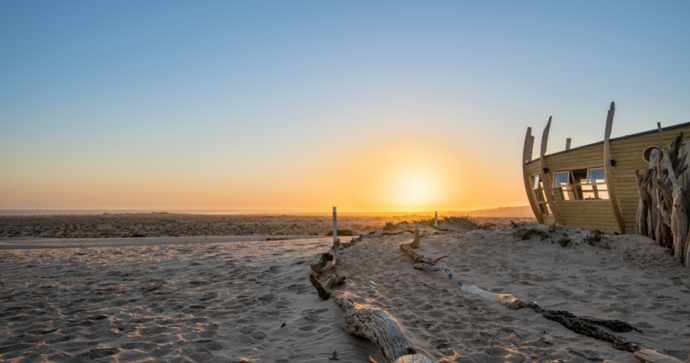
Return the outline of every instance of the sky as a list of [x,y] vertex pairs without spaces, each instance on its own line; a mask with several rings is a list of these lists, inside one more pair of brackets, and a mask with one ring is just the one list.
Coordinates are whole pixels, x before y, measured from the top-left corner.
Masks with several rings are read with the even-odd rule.
[[603,140],[609,102],[617,102],[612,137],[616,137],[690,121],[690,1],[556,1],[376,1],[16,1],[0,0],[0,209],[227,209],[328,211],[333,205],[350,212],[461,210],[527,205],[520,163],[526,128],[531,126],[538,143],[549,116],[553,116],[548,153],[562,151],[569,136],[573,147]]

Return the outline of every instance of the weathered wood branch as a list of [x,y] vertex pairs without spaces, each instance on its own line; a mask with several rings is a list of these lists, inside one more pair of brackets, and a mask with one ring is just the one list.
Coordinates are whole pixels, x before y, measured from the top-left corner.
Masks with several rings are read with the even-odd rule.
[[463,284],[459,278],[453,274],[451,270],[445,266],[433,266],[423,263],[416,263],[414,268],[419,270],[442,271],[465,292],[477,295],[483,298],[497,302],[508,307],[512,310],[514,310],[523,306],[514,305],[517,300],[513,295],[507,294],[497,294],[488,292],[470,284]]
[[647,221],[648,217],[648,206],[651,201],[651,197],[647,192],[644,186],[644,178],[641,174],[639,170],[636,170],[636,180],[638,188],[638,197],[639,195],[638,208],[636,218],[635,232],[639,235],[646,236],[648,235]]
[[664,209],[670,210],[673,203],[673,192],[669,186],[660,179],[658,178],[653,180],[654,184],[660,191],[663,198],[662,200]]
[[325,284],[321,284],[316,275],[310,274],[309,280],[316,289],[318,296],[325,300],[329,299],[331,295],[331,291],[334,286],[344,284],[346,277],[336,274],[332,275],[326,280]]
[[332,248],[327,252],[321,255],[319,262],[314,264],[310,264],[310,268],[317,274],[321,274],[329,270],[334,268],[341,261],[340,256],[341,247],[340,239],[335,239]]
[[357,238],[353,237],[350,242],[342,243],[340,244],[345,248],[347,248],[352,246],[362,241],[364,237],[361,233]]
[[617,320],[607,320],[592,318],[580,318],[569,312],[544,309],[535,302],[526,303],[510,294],[501,294],[491,293],[469,284],[463,284],[461,280],[453,274],[450,269],[444,266],[433,266],[422,263],[415,263],[414,268],[419,270],[442,271],[465,292],[475,294],[483,298],[494,301],[506,306],[512,310],[528,307],[548,319],[556,321],[574,332],[612,343],[613,347],[620,350],[624,350],[632,352],[638,351],[641,347],[634,343],[627,342],[623,339],[597,327],[596,325],[604,326],[612,330],[620,332],[628,332],[632,330],[640,331],[628,323]]
[[380,235],[382,236],[385,236],[400,235],[405,233],[409,233],[414,234],[414,230],[409,229],[407,230],[406,230],[398,232],[384,232]]
[[596,325],[604,326],[618,332],[627,332],[634,329],[640,331],[629,324],[618,320],[608,320],[580,318],[569,312],[565,311],[544,309],[534,302],[526,303],[520,301],[524,307],[528,307],[546,318],[550,320],[557,321],[565,327],[579,334],[588,336],[611,343],[613,347],[617,349],[631,352],[635,352],[643,348],[635,343],[628,342],[624,339],[599,328]]
[[672,164],[671,152],[669,150],[669,157],[665,159],[667,166],[669,178],[671,180],[673,187],[672,227],[673,239],[673,246],[674,258],[682,264],[685,264],[686,260],[685,252],[688,235],[688,217],[686,207],[686,191],[679,184],[676,177]]
[[405,252],[410,259],[416,263],[422,263],[427,264],[433,266],[436,262],[448,256],[444,256],[434,259],[428,258],[415,252],[412,250],[418,248],[420,239],[418,230],[414,230],[414,240],[410,243],[406,243],[400,244],[400,248]]

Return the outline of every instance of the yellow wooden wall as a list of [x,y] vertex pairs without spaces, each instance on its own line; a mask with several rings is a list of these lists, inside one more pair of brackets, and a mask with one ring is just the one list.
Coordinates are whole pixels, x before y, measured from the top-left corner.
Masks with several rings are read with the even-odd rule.
[[[639,201],[635,170],[645,171],[649,165],[643,161],[642,154],[647,147],[654,146],[658,146],[659,140],[659,136],[658,132],[654,132],[647,134],[621,139],[611,140],[611,156],[616,162],[616,166],[612,168],[613,176],[613,187],[616,189],[619,208],[621,212],[627,233],[634,233],[635,220]],[[681,131],[686,135],[690,136],[690,126],[685,126],[664,130],[663,146],[665,150]]]
[[[641,135],[611,139],[611,158],[616,161],[616,166],[611,168],[612,172],[611,178],[618,204],[625,227],[625,233],[634,233],[635,221],[639,198],[635,176],[635,170],[645,171],[648,166],[642,158],[643,151],[649,146],[658,146],[659,138],[658,131]],[[565,201],[556,196],[556,202],[561,213],[565,225],[588,229],[598,229],[607,233],[620,232],[618,227],[610,200],[587,200]],[[545,160],[552,181],[554,172],[580,169],[604,167],[603,152],[603,142],[547,156]],[[665,150],[669,143],[673,141],[680,131],[688,135],[690,131],[690,126],[683,126],[665,130],[663,143]],[[530,176],[540,173],[540,165],[539,160],[534,160],[527,165],[527,169]]]

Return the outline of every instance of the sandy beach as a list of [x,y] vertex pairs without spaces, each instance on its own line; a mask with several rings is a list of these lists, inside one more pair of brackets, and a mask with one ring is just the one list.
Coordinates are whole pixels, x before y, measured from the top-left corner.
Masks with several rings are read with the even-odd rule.
[[[151,361],[199,362],[325,362],[336,351],[340,362],[384,362],[375,344],[341,330],[342,314],[332,301],[321,300],[309,283],[310,265],[333,243],[330,237],[294,237],[280,241],[265,241],[263,236],[206,236],[198,237],[116,238],[109,239],[1,238],[0,360],[11,362],[128,362]],[[509,293],[525,301],[535,301],[549,309],[567,310],[577,315],[626,321],[639,328],[641,332],[615,333],[625,339],[690,362],[690,272],[676,263],[667,251],[640,235],[606,236],[592,246],[582,240],[589,231],[569,230],[571,243],[563,248],[556,237],[522,240],[513,236],[513,227],[491,226],[482,229],[460,228],[422,238],[419,253],[429,257],[448,255],[442,262],[464,281],[491,292]],[[397,319],[420,353],[439,362],[589,362],[594,361],[637,362],[631,353],[614,349],[610,344],[575,333],[527,309],[514,310],[463,292],[441,272],[418,271],[398,245],[412,240],[411,234],[371,236],[343,251],[343,263],[333,271],[347,277],[347,282],[336,290],[358,304],[384,309]]]

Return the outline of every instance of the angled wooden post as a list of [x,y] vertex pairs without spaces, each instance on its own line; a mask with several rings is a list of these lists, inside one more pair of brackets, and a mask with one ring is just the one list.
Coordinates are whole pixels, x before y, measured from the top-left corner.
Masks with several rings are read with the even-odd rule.
[[527,129],[524,147],[523,148],[523,158],[522,163],[523,177],[528,200],[536,218],[539,223],[543,223],[543,219],[535,201],[535,197],[533,192],[529,174],[527,168],[527,163],[531,161],[532,157],[532,152],[534,140],[534,136],[531,135],[532,130],[530,126]]
[[547,147],[550,128],[552,117],[550,117],[542,136],[542,140],[540,154],[541,178],[545,196],[550,207],[558,224],[562,225],[564,224],[559,210],[557,205],[553,197],[550,179],[547,171],[547,166],[545,160],[545,154]]
[[610,146],[610,137],[615,109],[615,102],[611,102],[611,106],[608,112],[605,131],[604,146],[605,181],[607,186],[609,197],[617,224],[621,234],[625,233],[625,225],[619,209],[613,182],[612,164],[612,160]]

